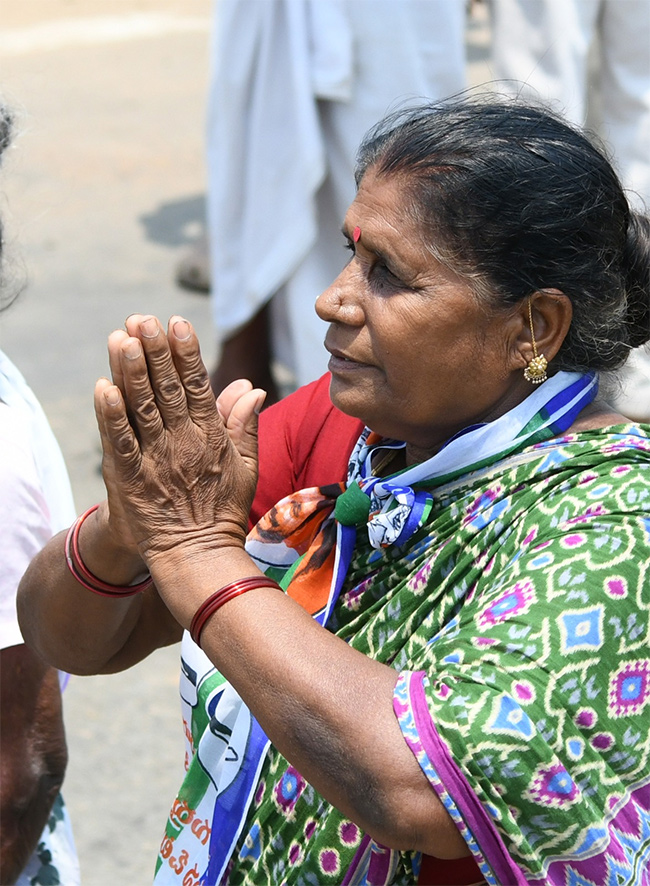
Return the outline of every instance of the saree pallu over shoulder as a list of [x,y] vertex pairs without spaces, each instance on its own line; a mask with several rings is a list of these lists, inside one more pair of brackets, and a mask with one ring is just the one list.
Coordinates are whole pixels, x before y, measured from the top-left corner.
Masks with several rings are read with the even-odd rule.
[[[649,884],[650,872],[650,443],[645,430],[620,428],[601,434],[594,432],[544,444],[511,460],[518,465],[484,485],[480,504],[466,497],[464,560],[475,560],[481,575],[469,570],[461,605],[436,614],[430,632],[419,627],[396,664],[402,671],[393,703],[404,735],[427,777],[464,834],[488,883],[568,884]],[[460,552],[447,546],[449,575],[460,568]]]

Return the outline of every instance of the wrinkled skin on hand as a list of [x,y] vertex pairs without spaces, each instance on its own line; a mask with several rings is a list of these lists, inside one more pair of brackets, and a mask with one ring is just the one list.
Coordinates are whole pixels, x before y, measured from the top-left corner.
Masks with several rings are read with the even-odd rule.
[[166,335],[157,318],[133,314],[127,321],[125,330],[115,331],[108,340],[112,381],[100,379],[95,388],[95,405],[103,448],[103,472],[108,494],[111,532],[126,546],[134,545],[150,569],[173,548],[189,556],[206,548],[244,546],[248,515],[257,481],[257,416],[266,394],[243,380],[231,383],[215,404],[207,371],[201,359],[198,341],[189,323],[179,317],[171,317]]

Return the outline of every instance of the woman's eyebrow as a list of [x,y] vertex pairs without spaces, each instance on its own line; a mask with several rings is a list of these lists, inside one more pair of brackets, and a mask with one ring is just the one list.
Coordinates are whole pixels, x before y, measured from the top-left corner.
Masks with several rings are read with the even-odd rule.
[[373,240],[372,233],[368,234],[368,231],[360,232],[361,236],[355,240],[351,230],[356,232],[357,226],[348,225],[344,219],[341,229],[341,233],[351,246],[356,246],[357,242],[361,242],[362,247],[373,255],[387,266],[394,274],[402,279],[406,282],[419,276],[413,267],[403,261],[400,256],[394,253],[387,253]]
[[[405,280],[414,277],[413,269],[402,263],[397,255],[389,255],[380,248],[373,244],[372,239],[369,244],[367,239],[362,245],[364,248],[387,266],[398,276],[403,277]],[[345,222],[341,228],[341,232],[351,245],[353,243],[353,238],[350,234]]]

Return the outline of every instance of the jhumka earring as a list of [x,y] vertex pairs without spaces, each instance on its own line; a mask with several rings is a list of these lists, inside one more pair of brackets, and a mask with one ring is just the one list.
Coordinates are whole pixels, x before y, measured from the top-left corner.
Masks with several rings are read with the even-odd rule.
[[524,370],[524,375],[525,379],[535,385],[542,383],[547,380],[547,376],[546,369],[548,364],[546,359],[543,354],[538,355],[535,339],[532,315],[531,301],[529,298],[528,306],[528,310],[533,351],[534,355]]

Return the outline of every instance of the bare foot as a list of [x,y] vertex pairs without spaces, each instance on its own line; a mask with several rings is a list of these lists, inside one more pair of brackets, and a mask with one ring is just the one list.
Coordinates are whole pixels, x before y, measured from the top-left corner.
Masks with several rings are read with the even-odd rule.
[[177,265],[175,273],[175,278],[177,285],[196,292],[209,293],[211,289],[209,246],[207,236],[203,235],[181,259]]

